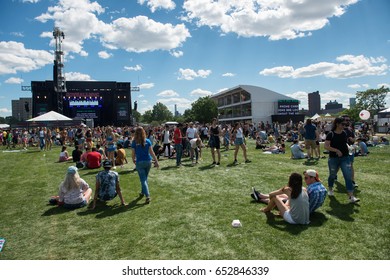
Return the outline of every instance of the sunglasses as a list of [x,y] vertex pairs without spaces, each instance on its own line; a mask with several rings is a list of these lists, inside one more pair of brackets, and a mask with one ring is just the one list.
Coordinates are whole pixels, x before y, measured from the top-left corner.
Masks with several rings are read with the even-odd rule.
[[349,124],[347,123],[340,123],[344,126],[349,126]]

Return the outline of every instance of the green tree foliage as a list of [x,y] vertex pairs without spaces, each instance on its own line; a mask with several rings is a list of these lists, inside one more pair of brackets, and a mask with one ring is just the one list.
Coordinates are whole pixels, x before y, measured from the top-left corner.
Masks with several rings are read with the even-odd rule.
[[371,89],[361,92],[357,92],[356,97],[357,101],[357,105],[366,110],[370,111],[370,113],[375,114],[377,113],[384,108],[386,104],[385,100],[386,96],[389,92],[389,88],[385,88],[383,85],[381,88],[377,89]]
[[146,110],[142,116],[142,122],[147,123],[151,123],[153,120],[153,115],[152,110],[147,110],[147,112]]
[[155,121],[161,124],[162,123],[166,121],[169,121],[173,119],[173,115],[171,111],[167,108],[167,106],[159,102],[154,105],[152,110],[145,111],[145,112],[143,116],[143,122],[150,123],[153,121]]
[[142,116],[140,112],[136,111],[133,110],[132,112],[133,118],[134,118],[136,122],[141,122]]
[[357,121],[361,121],[359,114],[362,110],[366,110],[370,112],[371,116],[376,114],[386,106],[385,100],[386,96],[389,92],[389,88],[382,87],[378,89],[371,89],[361,92],[357,92],[356,97],[356,105],[349,109],[343,111],[340,115],[346,114],[351,117],[352,120]]
[[191,113],[193,117],[192,121],[193,120],[199,121],[201,123],[206,123],[211,122],[212,119],[217,117],[218,115],[218,111],[217,106],[214,100],[212,100],[210,96],[205,96],[207,97],[202,97],[197,100],[191,104],[192,106]]

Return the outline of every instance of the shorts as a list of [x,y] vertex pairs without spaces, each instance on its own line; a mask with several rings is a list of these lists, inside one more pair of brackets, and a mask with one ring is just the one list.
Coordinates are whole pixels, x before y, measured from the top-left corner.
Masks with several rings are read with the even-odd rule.
[[286,222],[287,222],[291,224],[296,224],[296,223],[292,218],[290,212],[290,210],[288,210],[284,213],[283,218]]
[[236,138],[234,142],[235,145],[240,145],[244,144],[244,139],[242,138]]
[[309,139],[305,140],[305,145],[306,149],[309,149],[310,147],[314,149],[318,148],[317,147],[316,142],[316,140],[312,140]]
[[107,149],[108,152],[114,152],[116,150],[116,146],[114,145],[109,145]]
[[210,136],[209,144],[210,148],[220,149],[220,140],[219,136]]
[[85,199],[81,202],[76,204],[68,204],[64,203],[63,206],[64,208],[72,210],[73,209],[81,208],[87,205],[87,203]]

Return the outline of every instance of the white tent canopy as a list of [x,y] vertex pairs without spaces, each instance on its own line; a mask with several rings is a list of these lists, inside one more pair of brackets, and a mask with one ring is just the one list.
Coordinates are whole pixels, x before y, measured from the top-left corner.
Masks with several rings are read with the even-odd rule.
[[0,124],[0,129],[3,129],[11,127],[7,124]]
[[388,109],[385,109],[379,112],[380,113],[386,113],[390,112],[390,108],[386,108]]
[[59,121],[71,121],[72,119],[65,116],[54,111],[51,111],[46,113],[31,119],[27,120],[29,122],[38,122]]
[[313,117],[311,117],[312,120],[319,119],[322,117],[320,115],[316,113]]

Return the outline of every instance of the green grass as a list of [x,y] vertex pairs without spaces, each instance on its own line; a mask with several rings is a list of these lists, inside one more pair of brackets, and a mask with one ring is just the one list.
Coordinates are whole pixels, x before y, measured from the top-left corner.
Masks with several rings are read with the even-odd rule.
[[[9,153],[0,148],[0,237],[6,238],[6,243],[0,255],[0,259],[16,260],[71,259],[205,259],[370,259],[390,259],[389,181],[390,147],[371,148],[369,157],[356,157],[355,162],[356,181],[360,184],[356,195],[361,199],[360,206],[348,204],[342,174],[333,199],[327,198],[324,205],[313,215],[309,226],[288,225],[281,218],[271,215],[267,216],[258,210],[264,205],[253,203],[250,194],[251,187],[255,186],[264,193],[285,185],[291,172],[301,172],[309,167],[317,169],[326,186],[328,171],[326,158],[310,162],[303,160],[291,160],[289,151],[283,155],[266,155],[254,149],[254,142],[248,140],[248,153],[252,163],[233,166],[233,150],[222,152],[221,167],[210,167],[211,157],[209,149],[204,149],[201,164],[193,168],[185,157],[183,168],[176,169],[175,160],[161,159],[160,169],[152,169],[149,180],[152,204],[143,205],[144,200],[136,200],[140,189],[138,174],[132,171],[133,165],[129,164],[123,169],[118,168],[123,195],[129,205],[121,208],[119,198],[92,210],[85,208],[70,211],[47,205],[48,198],[57,193],[59,183],[63,180],[66,168],[73,163],[56,163],[59,153],[58,147],[49,152],[39,152],[35,147],[26,152]],[[80,175],[94,188],[96,170],[81,170]],[[230,225],[233,219],[240,219],[242,228],[234,228]],[[243,162],[241,150],[237,159]]]

